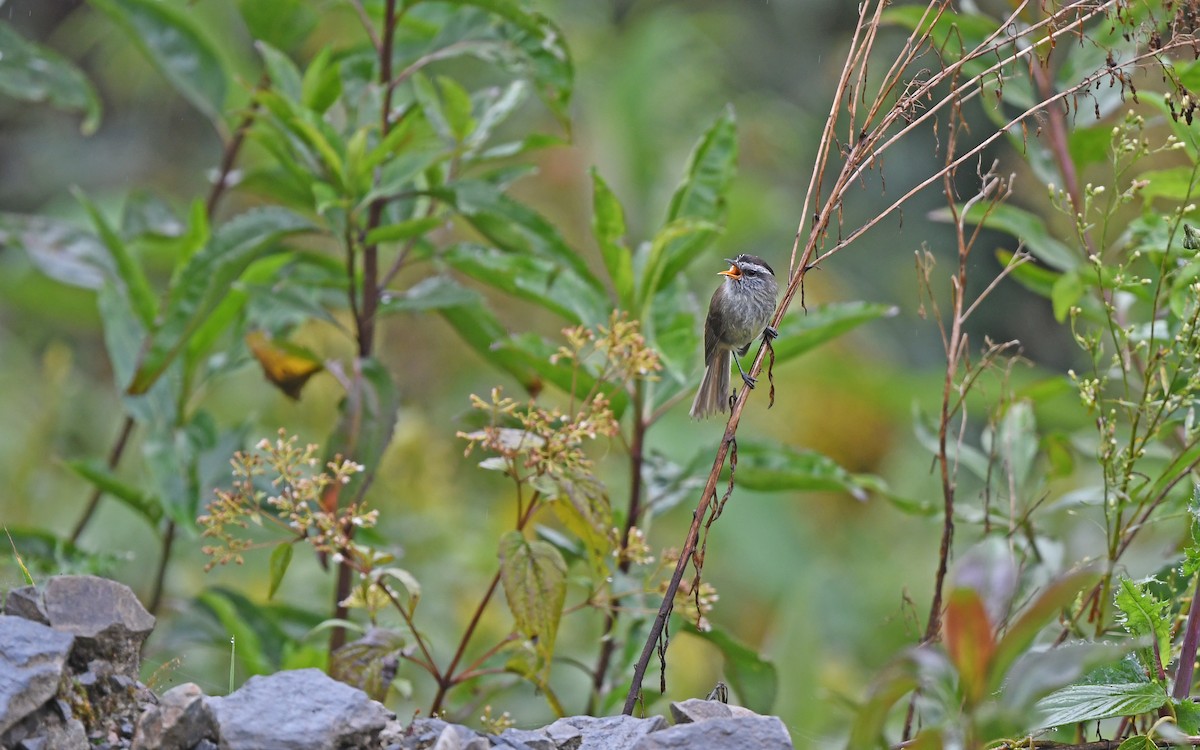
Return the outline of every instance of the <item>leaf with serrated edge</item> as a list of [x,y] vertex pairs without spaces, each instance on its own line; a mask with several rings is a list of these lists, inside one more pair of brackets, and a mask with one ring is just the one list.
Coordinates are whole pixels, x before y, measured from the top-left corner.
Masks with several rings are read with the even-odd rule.
[[499,550],[502,580],[508,606],[514,618],[517,630],[535,643],[545,669],[549,669],[566,592],[566,564],[557,548],[542,540],[529,541],[518,531],[510,531],[501,538]]

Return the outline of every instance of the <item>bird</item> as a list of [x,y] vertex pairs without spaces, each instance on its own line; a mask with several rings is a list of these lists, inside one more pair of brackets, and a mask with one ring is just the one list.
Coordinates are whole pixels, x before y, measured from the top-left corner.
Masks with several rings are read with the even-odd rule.
[[768,325],[775,310],[778,287],[772,268],[760,256],[741,254],[725,261],[731,266],[718,274],[727,277],[712,295],[704,327],[705,350],[704,355],[705,371],[690,411],[691,418],[702,419],[725,410],[729,397],[730,375],[730,358],[736,364],[746,386],[753,389],[756,381],[745,373],[736,357],[745,355],[753,341],[761,336],[767,341],[776,337],[778,332]]

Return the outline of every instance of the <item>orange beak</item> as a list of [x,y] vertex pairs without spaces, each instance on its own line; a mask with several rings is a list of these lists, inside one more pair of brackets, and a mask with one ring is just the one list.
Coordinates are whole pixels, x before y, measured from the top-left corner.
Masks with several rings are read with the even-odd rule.
[[733,279],[741,279],[742,273],[739,267],[730,260],[732,266],[727,270],[718,272],[719,275],[724,275]]

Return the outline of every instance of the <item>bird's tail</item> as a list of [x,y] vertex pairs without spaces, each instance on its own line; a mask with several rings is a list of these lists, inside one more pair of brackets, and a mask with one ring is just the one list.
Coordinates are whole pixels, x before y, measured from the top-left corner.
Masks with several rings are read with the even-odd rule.
[[730,380],[730,360],[731,352],[727,349],[719,349],[707,363],[704,374],[690,411],[691,418],[703,419],[719,412],[724,412],[728,401]]

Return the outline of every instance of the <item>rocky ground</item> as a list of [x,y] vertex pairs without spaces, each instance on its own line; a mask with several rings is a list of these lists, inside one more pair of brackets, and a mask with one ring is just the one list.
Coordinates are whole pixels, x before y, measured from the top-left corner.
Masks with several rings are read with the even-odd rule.
[[492,736],[436,719],[419,719],[405,726],[392,712],[357,689],[336,681],[314,668],[249,678],[241,688],[225,697],[206,696],[195,683],[182,684],[158,696],[138,681],[141,646],[155,622],[127,586],[90,575],[51,578],[42,586],[9,591],[0,618],[0,748],[19,750],[153,750],[261,750],[272,748],[295,750],[488,750],[660,750],[670,748],[780,750],[793,747],[781,720],[715,701],[693,700],[671,704],[673,724],[662,717],[567,717],[535,730],[510,730]]

